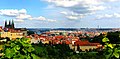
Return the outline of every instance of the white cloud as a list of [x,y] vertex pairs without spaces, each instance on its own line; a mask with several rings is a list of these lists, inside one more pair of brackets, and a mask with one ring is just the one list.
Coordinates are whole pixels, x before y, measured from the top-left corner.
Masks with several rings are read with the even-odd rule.
[[24,14],[20,14],[15,18],[20,19],[27,19],[33,17],[30,15]]
[[0,15],[7,16],[17,16],[18,14],[18,10],[0,10]]
[[30,18],[30,20],[36,20],[47,21],[52,22],[56,22],[56,20],[50,19],[48,19],[42,16],[40,16],[38,17]]
[[15,22],[19,22],[20,23],[25,21],[21,19],[20,19],[14,19]]
[[49,5],[54,5],[54,7],[57,6],[55,7],[59,7],[69,10],[67,12],[65,11],[60,12],[60,13],[65,15],[67,18],[72,19],[76,19],[83,18],[85,16],[95,13],[95,11],[100,10],[105,10],[107,7],[100,4],[103,4],[104,2],[100,0],[45,0],[49,3],[53,3]]
[[18,13],[22,14],[26,14],[27,13],[26,9],[22,9],[18,11],[20,12]]
[[80,14],[73,12],[63,11],[59,13],[64,14],[66,18],[71,19],[76,19],[76,20],[80,18],[82,18],[86,15],[88,14]]
[[79,17],[71,16],[67,16],[68,19],[77,20],[78,18]]
[[66,15],[69,14],[65,11],[63,11],[59,13]]
[[94,11],[99,10],[103,10],[107,7],[103,6],[90,6],[90,8],[88,10]]
[[103,3],[99,0],[45,0],[50,3],[54,3],[56,6],[69,7],[75,6],[80,4],[81,5],[97,5],[101,3]]
[[116,13],[114,13],[114,16],[118,18],[120,18],[120,14]]
[[[69,12],[63,11],[64,12],[60,12],[60,13],[65,15],[67,18],[70,18],[73,19],[71,18],[76,19],[83,18],[83,14],[85,16],[95,14],[97,10],[98,11],[104,10],[107,9],[108,9],[112,6],[106,6],[105,4],[109,2],[115,2],[119,0],[44,0],[48,2],[48,3],[52,3],[49,5],[54,5],[54,7],[59,7],[69,10]],[[106,15],[106,17],[111,17],[108,15]],[[71,17],[71,16],[75,16],[76,17]],[[73,11],[73,15],[72,13]]]
[[112,16],[114,15],[107,14],[103,15],[108,18],[114,17]]
[[21,10],[13,9],[4,9],[0,10],[0,15],[3,16],[10,17],[14,17],[14,20],[17,22],[23,22],[25,20],[38,20],[51,21],[57,21],[55,20],[49,19],[49,20],[46,18],[42,16],[36,17],[34,17],[28,14],[27,13],[26,9],[19,9]]
[[56,20],[48,19],[47,20],[47,21],[54,22],[56,22]]
[[111,2],[115,2],[120,0],[102,0],[104,1]]
[[70,0],[72,1],[68,0],[45,0],[50,3],[54,3],[56,6],[69,7],[73,6],[79,3],[76,1]]
[[78,15],[82,15],[84,14],[80,14],[73,12],[71,12],[71,15],[80,16]]
[[110,18],[114,16],[114,15],[109,14],[106,14],[102,15],[97,15],[97,19],[108,18]]
[[46,20],[46,18],[42,16],[37,17],[31,18],[29,19],[31,20]]
[[28,12],[24,9],[19,10],[15,9],[3,9],[1,10],[0,11],[0,15],[5,16],[11,17],[15,17],[19,15],[20,14],[26,14]]
[[38,17],[39,20],[46,20],[46,18],[42,16]]
[[97,15],[97,19],[108,18],[120,18],[120,13],[115,13],[111,14],[107,14],[101,15]]

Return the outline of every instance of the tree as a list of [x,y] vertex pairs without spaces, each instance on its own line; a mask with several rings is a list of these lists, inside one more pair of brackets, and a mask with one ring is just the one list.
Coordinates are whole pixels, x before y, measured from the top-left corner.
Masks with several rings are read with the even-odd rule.
[[22,38],[18,39],[9,41],[6,43],[5,43],[3,52],[4,54],[5,55],[0,58],[7,59],[9,58],[10,59],[32,59],[30,58],[37,59],[35,58],[39,59],[39,57],[32,53],[34,50],[34,49],[31,44],[30,41],[30,39],[26,38]]
[[27,31],[27,33],[28,35],[35,34],[33,31]]
[[109,39],[111,43],[120,43],[120,39],[119,35],[120,37],[120,32],[116,31],[117,32],[108,32],[106,37]]
[[105,35],[103,34],[98,35],[100,36],[95,36],[91,42],[96,42],[103,43],[102,40],[103,39]]
[[80,47],[81,46],[77,45],[77,51],[80,51]]
[[106,55],[106,59],[110,59],[114,58],[112,59],[119,58],[120,58],[120,45],[118,44],[111,44],[110,40],[109,39],[105,37],[105,38],[102,39],[103,42],[105,42],[104,48],[105,46],[104,53],[105,57]]

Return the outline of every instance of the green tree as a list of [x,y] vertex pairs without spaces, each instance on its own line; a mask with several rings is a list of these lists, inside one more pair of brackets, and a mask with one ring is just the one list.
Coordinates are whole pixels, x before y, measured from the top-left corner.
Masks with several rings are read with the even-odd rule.
[[35,34],[33,31],[27,31],[27,33],[28,35]]
[[95,36],[93,39],[93,40],[90,41],[92,42],[97,42],[102,43],[102,39],[103,39],[105,35],[101,34],[99,36]]
[[120,57],[120,45],[118,44],[111,44],[109,39],[105,37],[105,38],[102,39],[103,42],[105,42],[104,48],[105,46],[104,50],[104,54],[106,58],[106,59],[119,58],[120,58],[119,55]]
[[108,32],[106,37],[110,40],[111,43],[120,43],[120,39],[119,35],[120,37],[120,32],[118,31],[114,32]]

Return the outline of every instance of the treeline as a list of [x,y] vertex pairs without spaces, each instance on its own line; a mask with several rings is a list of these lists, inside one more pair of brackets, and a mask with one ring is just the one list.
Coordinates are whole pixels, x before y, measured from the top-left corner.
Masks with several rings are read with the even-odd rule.
[[106,36],[110,41],[112,43],[117,44],[115,43],[120,43],[120,31],[115,31],[117,32],[108,32],[107,35],[103,34],[98,35],[100,36],[95,36],[95,37],[90,39],[93,39],[89,42],[98,42],[102,44],[104,44],[102,41],[102,39]]
[[32,44],[35,49],[34,53],[40,57],[42,58],[53,59],[51,58],[60,59],[94,59],[99,58],[97,59],[103,58],[104,59],[105,57],[105,55],[104,57],[100,51],[100,53],[96,52],[91,52],[89,51],[76,53],[76,51],[72,50],[71,50],[69,46],[65,44],[54,44],[56,45],[44,44],[40,43],[38,44]]

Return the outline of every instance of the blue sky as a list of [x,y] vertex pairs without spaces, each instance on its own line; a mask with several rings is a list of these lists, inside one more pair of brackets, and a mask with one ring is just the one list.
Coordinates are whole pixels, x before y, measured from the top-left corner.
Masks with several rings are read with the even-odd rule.
[[5,20],[11,20],[13,19],[15,23],[15,27],[30,28],[97,28],[99,25],[102,28],[119,28],[120,26],[120,4],[119,6],[120,2],[119,0],[1,0],[0,5],[0,25],[3,26]]

